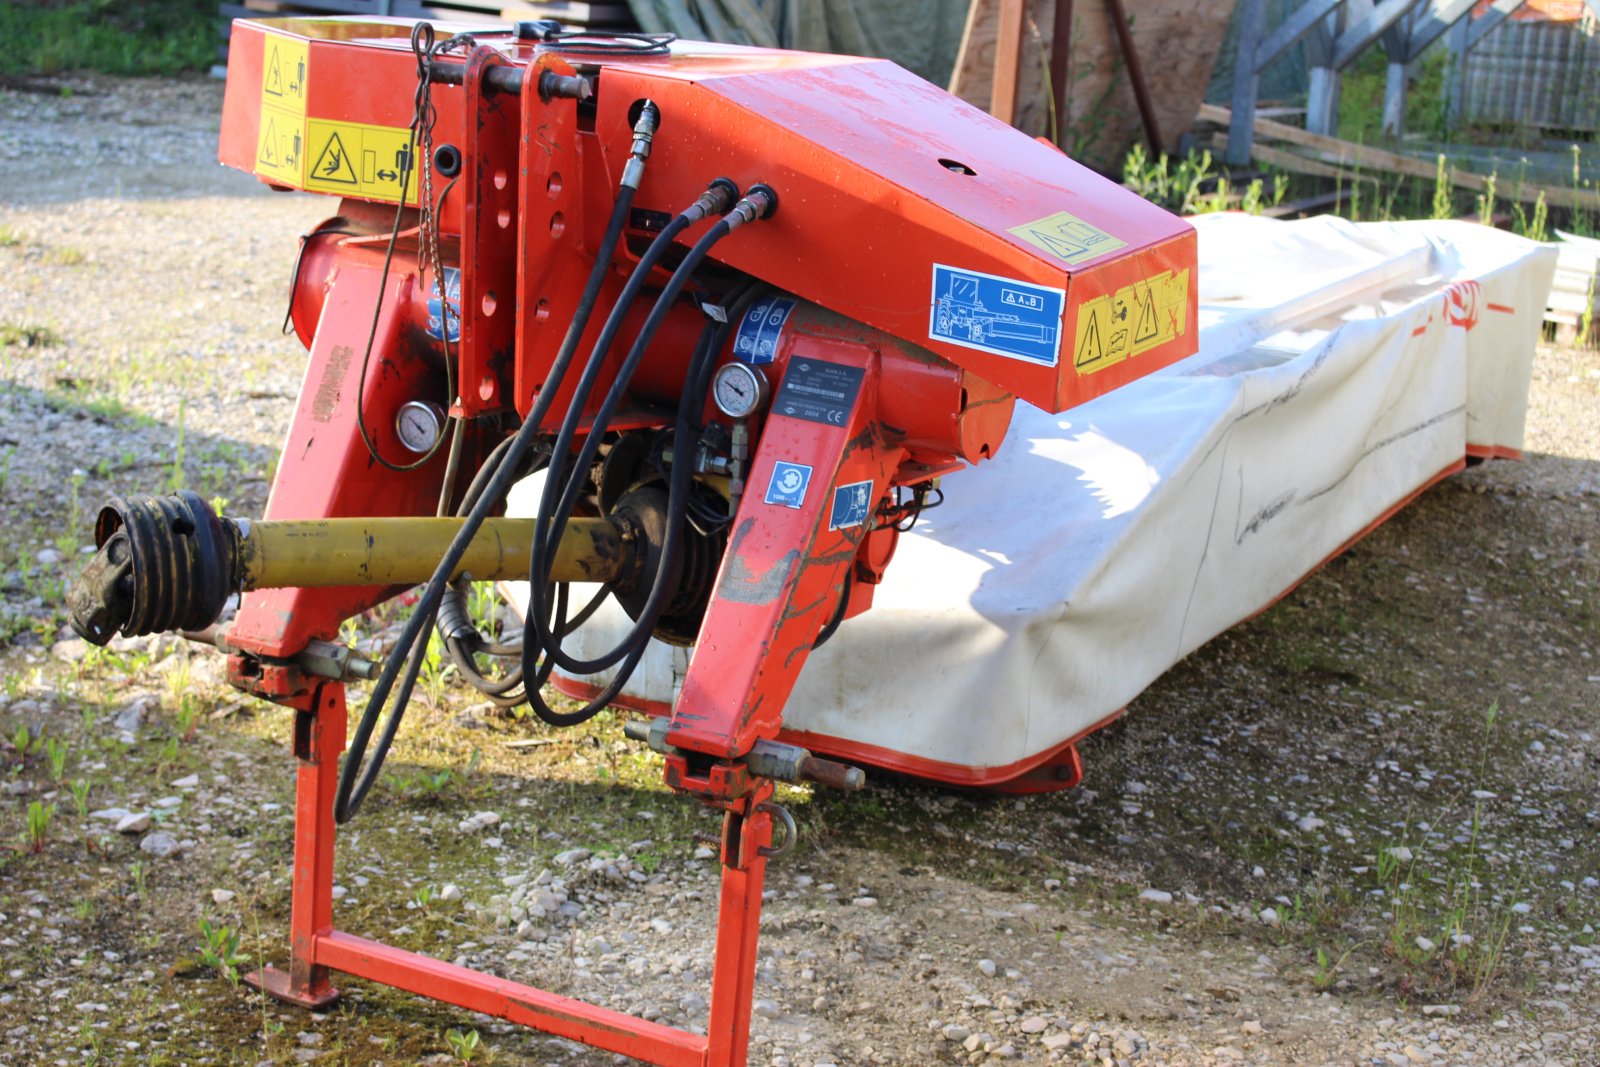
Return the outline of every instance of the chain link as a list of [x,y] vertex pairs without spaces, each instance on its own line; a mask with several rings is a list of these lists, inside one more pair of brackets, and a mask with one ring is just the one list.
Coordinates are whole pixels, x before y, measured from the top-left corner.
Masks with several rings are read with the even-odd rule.
[[[439,245],[440,216],[443,200],[455,183],[453,177],[435,202],[433,190],[433,132],[438,114],[431,99],[432,61],[442,54],[463,47],[470,49],[477,42],[469,35],[460,33],[437,43],[432,25],[424,22],[413,27],[412,46],[418,65],[418,78],[411,129],[412,163],[421,167],[419,205],[419,241],[420,265],[424,274],[431,277],[433,290],[439,295],[442,340],[447,366],[450,370],[451,318],[460,326],[460,313],[449,301],[443,260]],[[409,177],[402,176],[402,196]],[[453,404],[457,398],[452,395],[448,400]]]

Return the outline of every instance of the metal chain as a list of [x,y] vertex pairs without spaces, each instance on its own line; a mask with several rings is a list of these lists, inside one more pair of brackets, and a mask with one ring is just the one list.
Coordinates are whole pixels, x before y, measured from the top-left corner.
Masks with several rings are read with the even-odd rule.
[[[439,246],[440,214],[443,199],[454,185],[453,178],[436,203],[433,192],[433,130],[438,116],[431,97],[432,59],[459,47],[471,47],[476,43],[470,35],[460,34],[436,43],[432,24],[420,23],[413,30],[412,44],[418,65],[418,83],[415,96],[411,139],[415,154],[415,161],[421,168],[419,207],[419,250],[422,256],[421,266],[425,275],[430,275],[433,287],[439,295],[442,342],[448,369],[450,362],[451,321],[454,316],[459,329],[460,313],[451,304],[444,272],[445,268]],[[448,401],[453,405],[457,397],[452,395]]]

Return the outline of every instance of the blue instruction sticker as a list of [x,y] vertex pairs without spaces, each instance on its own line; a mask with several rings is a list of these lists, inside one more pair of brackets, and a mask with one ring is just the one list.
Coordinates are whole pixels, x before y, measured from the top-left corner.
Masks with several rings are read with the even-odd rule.
[[1053,367],[1058,363],[1065,297],[1063,290],[978,272],[934,264],[933,269],[932,296],[929,337],[968,348]]
[[873,481],[867,480],[838,486],[834,491],[829,529],[834,530],[862,526],[870,515]]
[[[448,342],[459,342],[461,334],[461,273],[459,269],[446,267],[443,271],[445,292],[449,302],[449,312],[448,319],[449,331]],[[440,297],[437,277],[432,286],[427,304],[428,319],[427,334],[436,339],[445,340],[445,310]]]
[[814,469],[810,466],[781,461],[777,461],[765,497],[765,503],[792,508],[801,508]]
[[783,328],[796,303],[792,298],[768,297],[755,301],[743,316],[736,331],[733,353],[735,358],[752,365],[769,364],[773,361]]

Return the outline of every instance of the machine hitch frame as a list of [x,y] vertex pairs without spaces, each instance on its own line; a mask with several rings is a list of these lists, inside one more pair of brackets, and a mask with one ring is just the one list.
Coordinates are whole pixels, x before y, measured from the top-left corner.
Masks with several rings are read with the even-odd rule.
[[287,972],[268,965],[244,976],[249,986],[304,1008],[323,1010],[339,999],[329,971],[364,978],[665,1067],[738,1067],[746,1062],[760,914],[772,824],[770,781],[754,777],[748,794],[722,802],[721,879],[708,1030],[702,1036],[387,945],[336,929],[332,921],[336,828],[332,809],[347,722],[344,685],[326,680],[302,695],[276,699],[295,711],[294,750],[297,761],[294,870],[290,926],[291,954]]

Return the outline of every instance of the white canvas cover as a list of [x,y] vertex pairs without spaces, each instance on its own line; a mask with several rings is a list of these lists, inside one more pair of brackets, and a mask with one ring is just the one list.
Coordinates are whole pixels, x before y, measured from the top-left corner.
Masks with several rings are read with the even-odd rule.
[[[1554,267],[1554,249],[1466,222],[1352,224],[1330,216],[1291,223],[1228,213],[1199,218],[1199,354],[1060,416],[1019,403],[1006,442],[994,460],[944,479],[945,501],[903,538],[870,612],[846,622],[807,662],[784,716],[785,728],[885,751],[890,766],[978,782],[1015,773],[1119,711],[1166,669],[1219,632],[1251,616],[1466,456],[1515,456],[1520,452],[1531,363]],[[689,651],[654,643],[623,695],[638,702],[671,703],[687,667]],[[592,655],[614,644],[626,619],[612,604],[570,642],[577,655]]]

